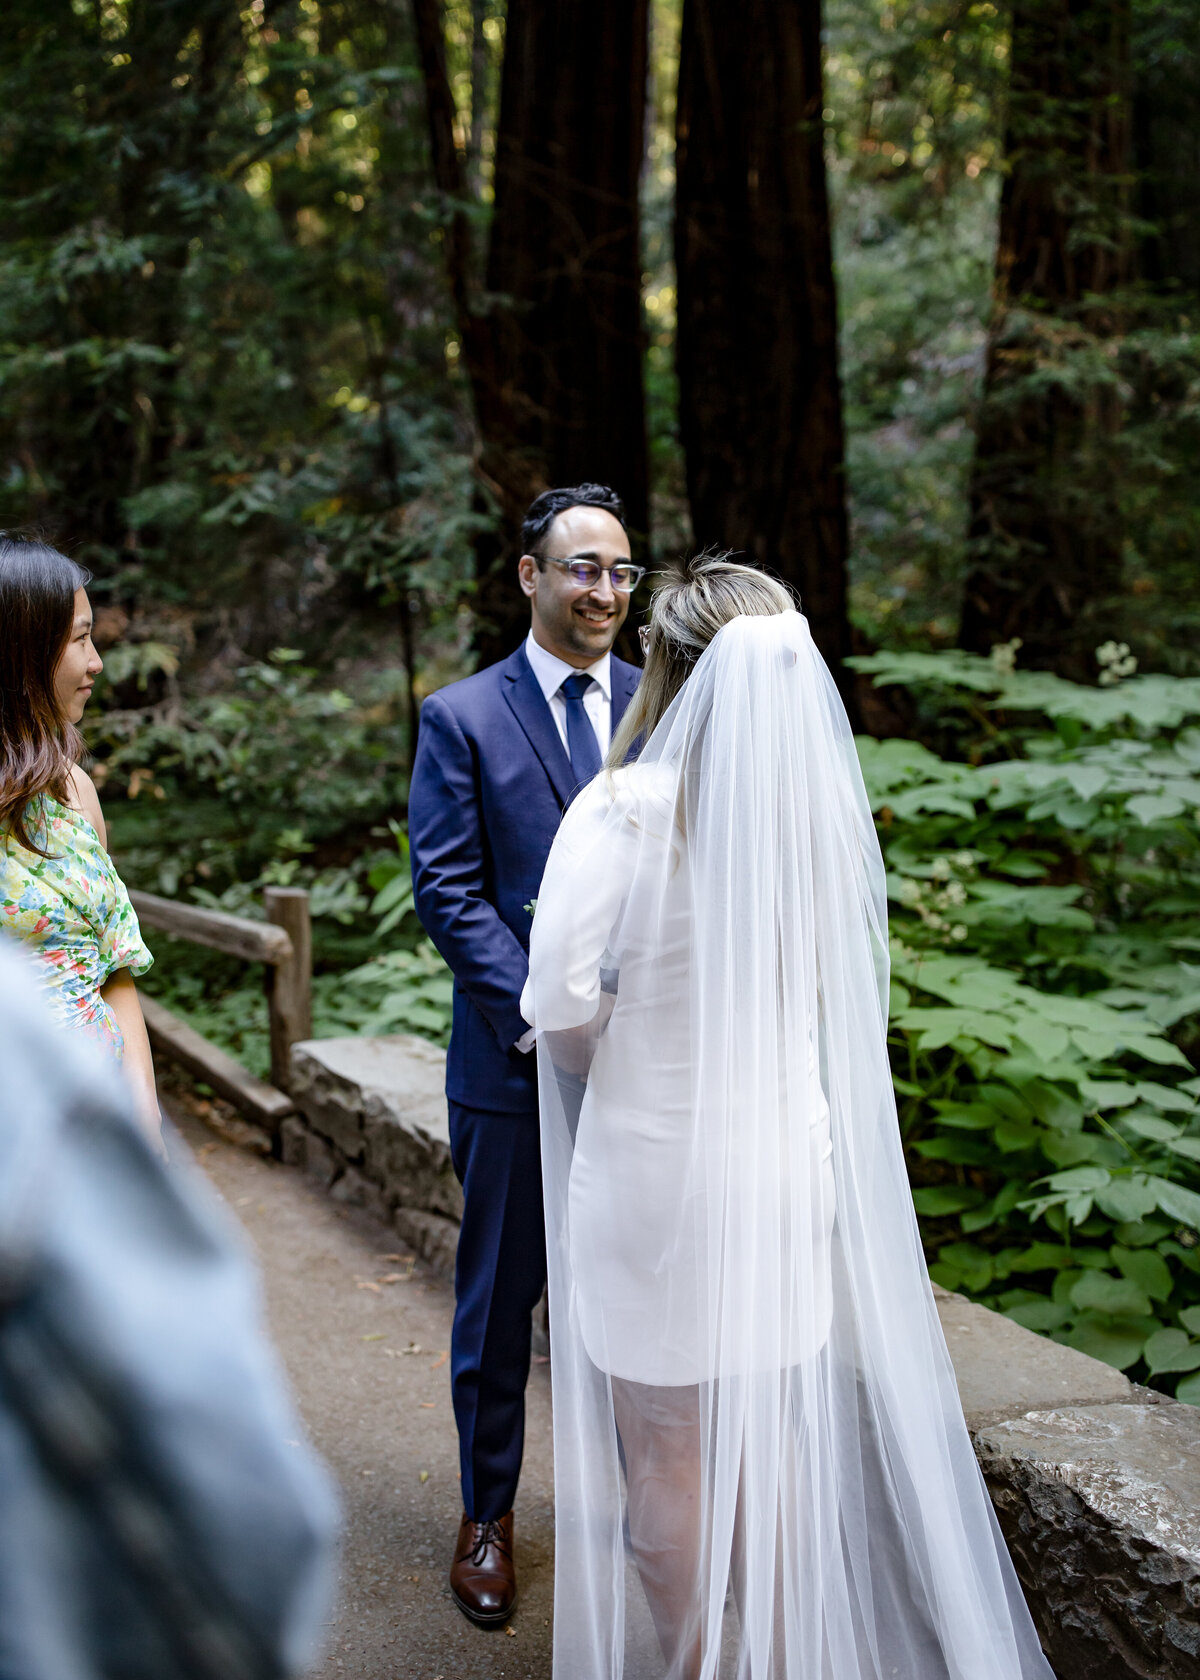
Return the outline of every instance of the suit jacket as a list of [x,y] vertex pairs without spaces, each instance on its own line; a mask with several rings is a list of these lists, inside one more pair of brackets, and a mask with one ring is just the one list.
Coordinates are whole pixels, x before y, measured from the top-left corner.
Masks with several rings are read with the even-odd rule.
[[[518,1007],[526,976],[531,912],[552,842],[578,784],[548,705],[522,647],[505,660],[429,696],[423,704],[409,803],[409,831],[416,909],[421,922],[455,976],[453,1018],[446,1086],[448,1098],[470,1107],[501,1112],[525,1112],[537,1106],[536,1055],[513,1049],[528,1028]],[[641,671],[613,656],[611,663],[611,715],[614,732],[638,683]]]

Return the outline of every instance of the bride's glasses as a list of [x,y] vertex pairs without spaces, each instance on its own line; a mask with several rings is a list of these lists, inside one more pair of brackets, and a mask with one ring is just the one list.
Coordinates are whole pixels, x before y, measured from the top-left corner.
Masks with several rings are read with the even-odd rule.
[[609,571],[613,590],[623,593],[630,593],[645,576],[645,568],[631,563],[618,563],[607,567],[594,560],[578,558],[561,558],[546,556],[547,561],[566,570],[573,582],[584,588],[594,588],[604,571]]

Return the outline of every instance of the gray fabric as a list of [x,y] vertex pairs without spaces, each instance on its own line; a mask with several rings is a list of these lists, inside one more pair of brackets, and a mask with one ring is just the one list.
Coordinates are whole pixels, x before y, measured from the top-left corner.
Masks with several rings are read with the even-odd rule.
[[336,1504],[324,1471],[307,1445],[264,1333],[258,1289],[235,1229],[195,1169],[162,1163],[134,1123],[115,1067],[51,1026],[23,961],[0,941],[0,1680],[260,1680],[297,1673],[308,1661],[330,1605]]

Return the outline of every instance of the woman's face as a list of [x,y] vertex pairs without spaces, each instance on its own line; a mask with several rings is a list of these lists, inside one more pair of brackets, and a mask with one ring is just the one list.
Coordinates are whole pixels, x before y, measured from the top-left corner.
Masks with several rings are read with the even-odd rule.
[[76,724],[81,720],[96,677],[102,669],[102,662],[92,643],[92,613],[86,591],[82,587],[76,591],[70,637],[56,667],[54,680],[56,704],[63,719]]

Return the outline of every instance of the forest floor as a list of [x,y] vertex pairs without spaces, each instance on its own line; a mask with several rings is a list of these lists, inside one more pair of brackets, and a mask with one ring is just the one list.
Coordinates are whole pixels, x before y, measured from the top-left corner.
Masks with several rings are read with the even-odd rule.
[[410,1256],[391,1228],[337,1202],[298,1172],[216,1137],[177,1096],[167,1100],[167,1110],[186,1144],[247,1233],[260,1262],[270,1328],[311,1438],[340,1484],[346,1520],[338,1598],[326,1648],[312,1675],[319,1680],[549,1680],[552,1606],[553,1524],[549,1372],[545,1364],[535,1365],[529,1387],[525,1462],[515,1520],[521,1599],[508,1630],[484,1633],[468,1624],[449,1597],[447,1574],[461,1511],[448,1356],[454,1292],[449,1281]]

